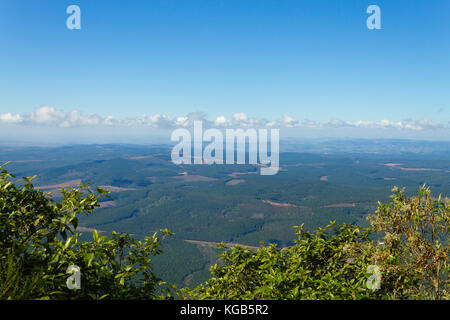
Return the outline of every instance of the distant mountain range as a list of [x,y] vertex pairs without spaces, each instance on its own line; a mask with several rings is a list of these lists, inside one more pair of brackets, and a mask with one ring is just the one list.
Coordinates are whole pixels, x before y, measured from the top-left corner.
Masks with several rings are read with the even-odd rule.
[[311,140],[285,139],[280,142],[280,150],[286,152],[327,153],[360,153],[383,154],[404,154],[408,153],[423,154],[437,153],[441,155],[450,155],[450,141],[437,141],[415,140],[391,139],[329,139]]
[[[309,139],[287,138],[280,140],[280,152],[287,152],[317,153],[332,154],[358,153],[375,154],[405,154],[409,153],[418,154],[431,154],[450,155],[450,141],[407,140],[405,139],[337,139],[330,138],[326,139]],[[64,145],[40,143],[41,144],[13,141],[0,140],[0,159],[2,148],[18,147],[24,150],[40,150],[40,148],[53,148],[58,149],[62,147],[66,149],[82,147],[85,150],[90,147],[95,149],[101,146],[110,151],[118,147],[124,148],[129,151],[134,150],[140,150],[144,147],[160,148],[162,150],[166,150],[170,148],[175,144],[168,141],[159,143],[137,144],[120,143],[108,144],[76,144]]]

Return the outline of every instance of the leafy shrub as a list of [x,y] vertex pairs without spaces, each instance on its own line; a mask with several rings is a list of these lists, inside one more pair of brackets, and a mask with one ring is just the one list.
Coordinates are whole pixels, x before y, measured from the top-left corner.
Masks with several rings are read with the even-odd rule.
[[379,203],[376,215],[369,216],[369,220],[375,230],[383,234],[383,243],[377,247],[371,262],[379,266],[383,274],[383,283],[389,286],[388,290],[391,297],[395,299],[413,298],[426,299],[450,299],[449,282],[449,244],[450,222],[450,202],[448,198],[443,199],[440,195],[437,199],[432,196],[430,189],[424,186],[420,188],[416,196],[407,197],[404,191],[394,187],[391,203],[385,204]]
[[[80,234],[75,232],[78,225],[78,215],[91,213],[99,205],[98,200],[109,192],[97,187],[95,194],[89,187],[89,184],[80,184],[75,188],[61,189],[62,199],[58,203],[48,194],[34,188],[31,182],[34,177],[25,177],[17,181],[5,168],[0,167],[0,269],[2,281],[0,289],[1,299],[38,299],[152,299],[170,297],[169,288],[157,278],[152,269],[150,257],[161,253],[160,247],[161,241],[171,233],[167,230],[161,230],[162,237],[158,233],[139,241],[126,234],[113,232],[111,236],[100,236],[94,229],[92,241],[78,241]],[[80,290],[68,290],[67,285],[67,268],[72,265],[78,266],[82,274],[82,284]]]
[[17,261],[14,254],[11,253],[0,260],[0,300],[11,299],[17,300],[18,299],[31,299],[35,297],[45,297],[45,293],[43,289],[43,283],[39,273],[31,274],[25,274],[23,267],[20,261]]
[[186,297],[201,299],[354,299],[377,298],[383,297],[383,292],[368,290],[366,283],[368,278],[366,273],[374,247],[368,238],[370,229],[361,230],[356,226],[345,224],[341,226],[332,222],[325,228],[320,228],[313,232],[304,231],[303,226],[296,227],[298,237],[294,246],[278,249],[274,244],[259,248],[256,252],[240,247],[234,247],[230,250],[224,250],[221,255],[225,266],[214,265],[211,269],[213,277],[204,284],[193,290],[185,290]]
[[[417,195],[409,198],[404,194],[404,190],[393,189],[392,201],[388,204],[379,203],[377,214],[368,217],[372,227],[362,230],[356,225],[338,225],[332,222],[325,229],[319,228],[314,232],[305,231],[302,225],[296,228],[298,237],[294,246],[280,249],[273,245],[253,251],[237,246],[230,249],[221,245],[223,266],[215,265],[211,267],[212,278],[193,290],[183,289],[184,298],[203,299],[449,299],[449,209],[449,199],[432,198],[429,188],[421,187]],[[373,274],[368,266],[375,266],[380,272],[380,287],[375,289],[367,284]],[[373,241],[375,231],[380,232],[383,242]]]

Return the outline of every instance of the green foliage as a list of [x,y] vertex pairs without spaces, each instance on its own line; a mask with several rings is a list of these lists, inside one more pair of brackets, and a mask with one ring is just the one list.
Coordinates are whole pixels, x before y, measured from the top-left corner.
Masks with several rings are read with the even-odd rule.
[[278,249],[274,244],[267,247],[261,246],[256,252],[240,247],[234,247],[230,250],[224,250],[221,255],[226,266],[215,265],[210,269],[214,277],[194,290],[184,290],[186,297],[201,299],[355,299],[378,298],[384,297],[383,291],[371,291],[366,287],[367,277],[366,271],[370,263],[370,259],[373,247],[368,238],[370,229],[361,230],[356,226],[345,224],[341,226],[332,222],[325,228],[319,228],[314,232],[305,231],[302,226],[296,227],[298,237],[294,246]]
[[[193,290],[189,289],[181,290],[185,298],[204,299],[375,299],[449,299],[449,216],[449,199],[433,198],[429,189],[422,186],[416,196],[408,197],[396,188],[393,189],[392,201],[388,204],[379,203],[377,214],[369,217],[372,227],[362,230],[356,225],[330,223],[325,229],[319,228],[313,233],[304,230],[303,225],[296,227],[298,238],[293,246],[281,249],[273,245],[253,251],[237,246],[230,250],[223,245],[221,257],[225,266],[216,265],[211,268],[212,278]],[[370,265],[380,269],[380,288],[372,290],[368,285]],[[371,240],[374,230],[383,233],[384,241],[377,244]]]
[[0,260],[0,300],[11,299],[11,300],[26,299],[31,299],[34,297],[40,297],[43,299],[47,298],[43,289],[43,285],[42,280],[38,273],[32,274],[24,274],[24,270],[20,261],[15,260],[15,254],[8,254],[7,256]]
[[408,298],[431,299],[450,299],[449,280],[449,244],[450,222],[450,202],[448,198],[443,199],[440,195],[437,199],[433,197],[429,188],[421,187],[417,195],[412,197],[407,197],[402,189],[394,188],[391,202],[387,204],[379,203],[377,214],[369,217],[374,229],[383,234],[383,242],[378,247],[372,259],[373,263],[379,265],[383,274],[383,282],[392,285],[388,288],[391,297],[395,299]]
[[[222,245],[221,262],[211,267],[212,278],[195,288],[178,290],[157,277],[153,269],[154,257],[161,254],[161,242],[172,233],[166,229],[138,239],[126,233],[113,232],[109,237],[93,229],[91,241],[80,241],[81,235],[76,232],[80,218],[91,214],[108,192],[100,188],[93,191],[88,184],[80,184],[75,188],[60,189],[61,197],[58,201],[33,186],[33,177],[16,178],[0,166],[0,299],[170,299],[174,291],[183,298],[206,299],[450,299],[448,274],[450,203],[448,198],[433,198],[429,188],[422,187],[416,196],[408,197],[403,190],[395,188],[388,204],[379,203],[376,215],[368,217],[372,228],[362,228],[358,225],[332,222],[324,228],[317,227],[313,232],[306,230],[305,224],[295,227],[297,236],[292,245],[281,249],[274,244],[252,250],[247,247]],[[277,216],[272,217],[273,212],[293,216],[291,220],[313,218],[314,214],[299,206],[294,209],[272,208],[260,200],[268,195],[251,195],[248,203],[234,205],[223,211],[221,219],[229,219],[228,230],[222,228],[223,235],[245,236],[245,232],[253,228],[258,231],[264,224],[244,210],[250,209],[263,212],[265,221],[272,221],[274,233],[284,232]],[[167,201],[179,201],[182,191],[168,197],[164,195],[166,189],[144,195],[158,200],[144,210],[136,210],[134,224],[145,221],[156,223],[159,216],[147,213],[165,212],[167,221],[182,224],[181,212],[171,211]],[[213,197],[196,190],[192,199],[183,198],[183,208],[189,208],[188,200],[205,206],[204,212],[218,212],[222,201],[230,200],[241,191],[237,186],[224,198],[220,192]],[[67,289],[68,266],[77,265],[81,271],[81,290]],[[380,268],[381,274],[381,288],[374,290],[368,288],[368,268],[374,265]],[[191,223],[202,222],[212,226],[219,218],[187,211]],[[187,267],[202,272],[205,265],[202,261],[183,260]],[[181,239],[175,239],[183,244],[172,255],[182,256],[188,247]],[[282,191],[269,196],[274,201],[284,201]],[[203,232],[212,238],[218,227]],[[374,242],[375,231],[379,232],[381,238]],[[147,233],[147,226],[143,223],[138,227]],[[166,265],[172,262],[161,260],[159,264]]]
[[[1,299],[34,299],[38,298],[63,299],[150,299],[171,297],[166,286],[156,276],[153,271],[150,257],[161,253],[160,247],[161,241],[171,233],[167,229],[138,241],[127,234],[113,232],[111,237],[101,236],[94,229],[92,242],[78,240],[80,234],[75,232],[78,225],[78,214],[89,215],[98,205],[99,199],[108,193],[98,187],[95,193],[89,188],[89,184],[81,184],[75,188],[61,189],[62,201],[56,202],[47,194],[35,188],[31,182],[34,177],[25,177],[17,181],[5,168],[0,167],[0,244],[1,249],[0,256],[2,284],[0,288]],[[81,269],[81,290],[71,290],[67,289],[67,268],[73,264]]]

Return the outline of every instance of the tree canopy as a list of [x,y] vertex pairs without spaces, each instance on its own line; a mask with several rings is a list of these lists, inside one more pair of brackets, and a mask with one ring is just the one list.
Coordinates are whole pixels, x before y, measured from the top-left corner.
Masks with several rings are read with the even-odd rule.
[[[139,240],[128,234],[113,232],[108,237],[93,230],[91,241],[81,241],[77,228],[80,214],[88,215],[99,206],[99,200],[109,193],[101,188],[93,189],[87,184],[60,190],[62,198],[58,201],[49,193],[45,193],[32,185],[33,176],[17,179],[4,168],[0,168],[0,299],[170,299],[174,297],[192,299],[449,299],[449,258],[450,202],[448,198],[433,197],[429,188],[422,186],[415,196],[408,197],[404,190],[394,189],[389,204],[379,203],[377,211],[368,217],[370,228],[363,228],[354,224],[338,224],[332,221],[328,226],[312,231],[305,230],[303,225],[295,226],[297,238],[293,247],[279,248],[272,244],[253,250],[239,246],[230,248],[222,244],[221,263],[211,267],[211,278],[196,288],[177,289],[158,278],[152,267],[152,257],[161,254],[161,242],[172,233],[165,229]],[[68,286],[69,268],[76,265],[82,274],[80,290],[70,290]]]
[[[151,263],[151,256],[161,254],[160,242],[171,233],[167,230],[163,230],[141,240],[135,239],[128,234],[112,232],[111,236],[101,236],[94,230],[92,234],[94,241],[79,241],[80,234],[76,231],[79,213],[87,215],[99,206],[99,199],[105,196],[108,192],[100,188],[93,191],[88,184],[81,184],[75,188],[61,189],[62,200],[57,201],[48,193],[43,192],[32,185],[33,176],[17,179],[4,168],[0,166],[0,249],[0,298],[11,299],[152,299],[170,296],[164,283],[154,274]],[[68,272],[69,266],[76,266],[80,268],[82,285],[79,290],[69,290],[67,286]]]

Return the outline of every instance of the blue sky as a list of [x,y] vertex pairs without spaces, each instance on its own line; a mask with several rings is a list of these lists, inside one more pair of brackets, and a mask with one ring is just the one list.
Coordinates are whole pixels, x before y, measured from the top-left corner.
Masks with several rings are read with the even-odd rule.
[[[124,119],[138,119],[144,115],[160,115],[159,120],[181,122],[195,111],[214,122],[216,118],[238,121],[256,119],[297,126],[307,123],[318,124],[324,128],[340,126],[400,129],[407,138],[408,124],[416,131],[434,130],[430,137],[442,138],[443,132],[449,134],[450,105],[450,0],[399,1],[363,0],[272,0],[244,0],[126,1],[0,0],[0,127],[12,126],[25,130],[40,125],[66,127],[103,124],[106,119],[116,119],[115,125]],[[81,30],[67,30],[66,25],[66,7],[76,3],[81,9]],[[376,3],[381,9],[381,30],[369,30],[366,26],[366,7]],[[40,114],[51,121],[36,123],[36,111],[43,107]],[[99,122],[87,123],[94,115],[98,116]],[[382,120],[392,123],[383,127]]]

